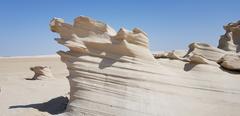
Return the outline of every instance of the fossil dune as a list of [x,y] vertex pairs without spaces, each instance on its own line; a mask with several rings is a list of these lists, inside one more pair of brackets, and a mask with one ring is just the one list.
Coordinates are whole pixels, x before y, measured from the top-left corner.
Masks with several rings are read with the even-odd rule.
[[[215,47],[205,43],[191,43],[188,50],[175,50],[168,52],[163,51],[151,53],[148,47],[148,35],[140,29],[136,28],[130,31],[123,28],[116,32],[115,30],[105,23],[91,19],[87,17],[79,17],[75,19],[73,24],[64,23],[64,19],[55,18],[51,21],[50,25],[53,32],[59,33],[60,38],[56,39],[57,42],[69,48],[69,51],[59,51],[58,53],[61,57],[55,55],[47,56],[5,57],[0,57],[0,116],[47,116],[51,115],[76,116],[180,116],[240,116],[240,71],[239,40],[239,22],[230,23],[224,26],[225,34],[220,37],[219,46]],[[33,77],[35,70],[37,80],[33,81],[29,80]],[[68,103],[69,90],[70,88],[70,99]],[[68,101],[67,109],[64,113],[64,110]],[[32,67],[33,71],[28,69]]]
[[148,47],[148,38],[146,33],[137,28],[130,31],[123,28],[117,32],[105,23],[91,19],[87,17],[80,16],[75,19],[73,24],[64,23],[64,19],[55,18],[50,22],[51,30],[59,34],[60,38],[56,39],[57,42],[69,48],[69,51],[59,51],[58,53],[61,57],[61,59],[67,66],[69,73],[68,79],[70,84],[70,100],[65,113],[60,115],[75,116],[194,116],[240,116],[240,77],[239,72],[231,70],[239,70],[239,65],[238,48],[240,39],[238,34],[239,28],[239,23],[232,23],[225,27],[226,33],[226,37],[221,37],[218,48],[204,43],[190,43],[188,52],[184,55],[180,52],[161,53],[152,55]]

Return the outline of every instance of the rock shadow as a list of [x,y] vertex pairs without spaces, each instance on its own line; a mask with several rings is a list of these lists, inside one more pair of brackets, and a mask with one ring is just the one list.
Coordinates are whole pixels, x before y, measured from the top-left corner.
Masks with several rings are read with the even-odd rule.
[[184,71],[187,71],[185,72],[190,71],[198,64],[191,63],[186,63],[184,66]]
[[39,80],[41,79],[29,78],[23,78],[26,80]]
[[238,70],[231,70],[223,67],[219,67],[222,71],[232,74],[239,75],[240,73]]
[[61,97],[57,97],[50,100],[46,102],[42,103],[32,104],[24,105],[20,105],[10,106],[9,109],[20,108],[33,108],[38,110],[42,112],[47,112],[52,115],[54,115],[62,113],[65,111],[68,101],[69,101],[67,97],[59,96]]

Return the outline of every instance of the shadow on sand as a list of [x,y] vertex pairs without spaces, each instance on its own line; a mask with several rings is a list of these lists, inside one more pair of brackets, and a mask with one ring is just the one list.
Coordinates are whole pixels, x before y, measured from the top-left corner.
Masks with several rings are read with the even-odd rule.
[[25,78],[25,80],[38,80],[40,79],[29,78]]
[[10,106],[9,109],[20,108],[33,108],[38,110],[42,112],[48,112],[50,114],[54,115],[62,113],[65,111],[68,101],[69,101],[67,97],[59,96],[61,97],[54,98],[47,102],[34,104],[24,105],[20,105]]

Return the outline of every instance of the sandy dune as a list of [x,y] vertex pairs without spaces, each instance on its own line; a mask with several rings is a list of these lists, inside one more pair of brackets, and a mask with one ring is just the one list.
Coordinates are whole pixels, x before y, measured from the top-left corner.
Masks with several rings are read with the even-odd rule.
[[[69,85],[66,76],[69,75],[65,65],[61,62],[59,57],[55,55],[49,56],[42,56],[20,57],[4,57],[0,58],[0,86],[1,90],[0,95],[0,116],[42,116],[61,113],[64,109],[67,102],[67,98],[66,97],[69,91]],[[34,73],[28,69],[32,66],[36,66],[41,65],[50,66],[52,71],[55,78],[51,79],[39,80],[26,80],[33,77]]]

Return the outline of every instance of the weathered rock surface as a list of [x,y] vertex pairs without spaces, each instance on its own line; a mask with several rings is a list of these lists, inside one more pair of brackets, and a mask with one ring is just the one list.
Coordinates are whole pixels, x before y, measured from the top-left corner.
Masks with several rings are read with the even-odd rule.
[[209,45],[204,43],[193,43],[189,45],[189,50],[187,55],[185,56],[188,56],[197,55],[202,57],[208,60],[216,62],[222,58],[226,53],[226,52],[222,50]]
[[240,52],[240,21],[238,21],[234,23],[230,23],[224,26],[225,31],[226,31],[224,35],[222,35],[219,41],[218,49],[219,48],[227,51],[236,52],[234,53],[239,52]]
[[235,54],[228,54],[224,56],[218,61],[222,67],[223,67],[230,70],[236,70],[240,71],[240,55],[235,55],[237,54],[233,55]]
[[158,59],[159,58],[165,58],[176,59],[180,59],[184,57],[186,55],[187,51],[183,50],[174,50],[170,52],[166,52],[162,51],[164,52],[159,52],[153,53],[154,58]]
[[52,78],[53,77],[52,73],[50,69],[50,67],[44,66],[34,66],[36,67],[31,67],[30,70],[31,70],[35,73],[32,79],[33,80],[41,79],[48,78]]
[[153,55],[155,59],[164,58],[168,58],[168,56],[169,52],[161,51],[159,52],[157,52],[153,53]]
[[195,54],[189,57],[190,62],[198,64],[208,64],[218,66],[218,64],[216,62],[208,60],[200,55],[197,55]]
[[[125,29],[121,29],[117,33],[109,26],[101,22],[93,20],[87,17],[77,17],[73,25],[67,24],[61,19],[53,19],[50,24],[52,31],[59,33],[61,38],[56,39],[59,43],[71,49],[66,52],[62,51],[58,52],[62,60],[67,66],[70,74],[68,79],[71,87],[70,99],[65,115],[74,116],[194,116],[240,116],[240,81],[239,74],[233,74],[230,72],[223,71],[218,67],[206,64],[209,61],[216,62],[225,55],[225,51],[212,47],[208,45],[195,43],[190,45],[190,49],[188,53],[185,57],[195,59],[202,64],[197,64],[185,62],[179,60],[155,59],[148,48],[148,39],[146,33],[136,28],[131,31]],[[173,57],[178,56],[173,54]]]

